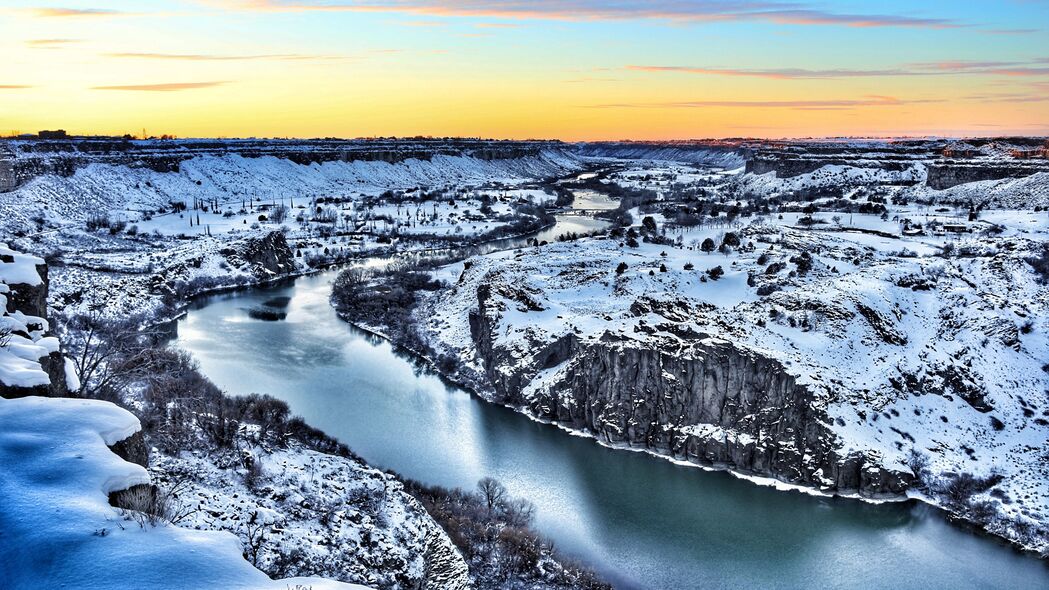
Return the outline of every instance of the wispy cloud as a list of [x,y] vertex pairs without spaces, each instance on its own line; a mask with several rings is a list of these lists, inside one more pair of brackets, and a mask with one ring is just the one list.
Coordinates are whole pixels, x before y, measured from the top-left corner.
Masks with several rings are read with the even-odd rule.
[[793,100],[752,101],[730,100],[712,100],[640,103],[617,103],[589,105],[589,108],[750,108],[776,108],[802,110],[843,110],[864,107],[891,107],[915,104],[924,104],[945,102],[941,99],[902,99],[890,96],[870,95],[855,99]]
[[91,88],[95,90],[134,91],[163,92],[168,92],[209,88],[229,83],[225,81],[210,81],[208,82],[171,83],[151,84],[127,85],[97,86]]
[[975,71],[981,71],[994,68],[1010,67],[1022,64],[1025,62],[1011,61],[975,61],[953,60],[943,60],[945,61],[927,62],[919,62],[907,64],[907,67],[923,70],[956,72]]
[[334,11],[389,12],[436,16],[520,19],[588,20],[654,19],[685,22],[739,21],[759,21],[795,25],[831,25],[851,27],[903,27],[941,29],[965,27],[971,25],[944,18],[886,14],[852,14],[821,10],[798,3],[768,0],[734,2],[729,0],[621,0],[613,3],[603,0],[574,0],[527,2],[520,0],[363,0],[356,2],[330,3],[314,0],[215,0],[230,8],[269,11]]
[[104,53],[105,57],[128,59],[172,60],[181,61],[242,61],[265,60],[295,61],[304,60],[333,60],[354,59],[347,56],[310,55],[306,54],[263,54],[241,55],[203,54],[184,54],[137,52]]
[[31,11],[35,16],[48,18],[65,17],[101,17],[128,14],[124,12],[111,9],[91,8],[72,8],[52,7],[33,8]]
[[1010,29],[988,29],[981,32],[994,35],[1025,35],[1044,32],[1042,30],[1031,28],[1012,28]]
[[443,27],[448,25],[448,22],[437,20],[411,20],[409,21],[400,21],[393,23],[400,26],[421,27]]
[[737,77],[752,77],[782,80],[795,79],[815,79],[898,76],[919,75],[918,73],[899,69],[877,70],[862,70],[840,69],[817,70],[793,68],[773,69],[742,69],[681,66],[630,65],[626,69],[631,71],[654,72],[665,72]]
[[32,88],[32,86],[26,85],[0,84],[0,90],[10,90],[27,89]]
[[1004,61],[950,61],[913,63],[893,68],[872,70],[854,69],[814,69],[792,68],[750,69],[665,65],[629,65],[624,68],[630,71],[657,73],[675,73],[712,76],[747,77],[781,80],[800,80],[881,77],[909,77],[920,76],[977,74],[999,76],[1028,77],[1049,75],[1049,68],[1040,65],[1049,61],[1039,59],[1030,62]]
[[965,100],[977,102],[1008,103],[1015,103],[1019,104],[1026,103],[1032,103],[1049,102],[1049,95],[1043,94],[1034,95],[1024,94],[979,94],[977,95],[971,95],[964,97]]
[[36,39],[28,40],[24,43],[32,48],[47,49],[51,49],[60,47],[81,42],[79,39],[66,39],[56,38],[54,39]]

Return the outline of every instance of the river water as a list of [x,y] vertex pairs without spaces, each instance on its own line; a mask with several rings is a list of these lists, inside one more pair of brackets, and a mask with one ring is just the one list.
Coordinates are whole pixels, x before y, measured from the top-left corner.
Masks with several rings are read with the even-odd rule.
[[[585,562],[621,588],[946,588],[1049,588],[1049,570],[1045,563],[948,524],[937,511],[912,503],[873,505],[854,500],[817,497],[762,487],[727,474],[678,465],[641,453],[610,449],[486,402],[446,383],[391,346],[340,321],[328,303],[331,283],[337,273],[333,271],[299,279],[291,284],[215,296],[200,300],[178,324],[177,345],[191,352],[214,383],[232,394],[268,393],[288,401],[294,413],[342,441],[371,463],[426,483],[471,488],[480,477],[492,476],[537,505],[537,526],[565,552]],[[278,297],[290,297],[284,321],[253,320],[248,311]]]

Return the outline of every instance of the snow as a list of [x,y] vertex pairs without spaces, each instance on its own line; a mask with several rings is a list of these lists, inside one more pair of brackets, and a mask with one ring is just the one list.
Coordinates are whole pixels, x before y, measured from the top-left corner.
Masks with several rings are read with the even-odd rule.
[[0,257],[14,257],[13,262],[0,262],[0,282],[10,284],[24,284],[32,286],[37,286],[41,284],[42,280],[37,271],[37,265],[44,265],[44,260],[37,257],[16,252],[10,249],[6,244],[0,243]]
[[[384,587],[424,579],[429,551],[443,544],[449,556],[458,557],[448,537],[395,477],[368,466],[356,459],[319,453],[294,442],[285,448],[254,447],[248,451],[252,461],[260,467],[259,482],[253,486],[245,485],[241,467],[234,471],[226,465],[240,466],[242,452],[200,451],[168,453],[154,450],[151,471],[159,482],[180,481],[179,501],[190,513],[179,525],[206,530],[224,530],[239,534],[242,524],[258,513],[270,527],[258,563],[268,563],[298,551],[297,568],[307,571],[321,563],[327,576],[338,573],[339,578]],[[466,563],[450,559],[445,567],[461,566],[462,577],[466,578]]]
[[0,587],[13,589],[26,588],[243,588],[284,590],[298,583],[318,590],[362,588],[318,579],[270,580],[243,559],[239,542],[231,534],[189,530],[167,525],[140,527],[108,504],[108,493],[150,482],[145,468],[122,460],[106,448],[139,430],[138,420],[128,412],[102,401],[28,397],[12,400],[0,399],[0,464],[4,465],[5,477],[0,478],[0,520],[4,527],[0,548],[5,564],[0,571]]
[[[670,323],[779,361],[800,385],[806,386],[831,418],[843,452],[854,450],[879,459],[882,468],[909,471],[907,457],[912,448],[929,456],[932,480],[966,472],[985,477],[998,472],[1005,478],[995,489],[1006,499],[990,498],[998,514],[987,528],[1012,539],[1014,525],[1049,523],[1049,374],[1042,368],[1049,356],[1049,287],[1039,282],[1024,259],[1049,239],[1049,217],[1044,212],[986,209],[971,223],[962,210],[889,204],[889,216],[823,212],[813,216],[823,224],[798,226],[799,212],[689,228],[665,228],[670,245],[643,243],[634,249],[612,238],[587,239],[470,258],[470,267],[440,270],[438,276],[455,276],[448,290],[429,295],[415,316],[437,353],[459,358],[466,380],[483,385],[485,370],[476,356],[468,318],[477,308],[477,287],[488,285],[500,311],[493,335],[501,357],[526,365],[537,351],[571,333],[582,342],[597,340],[608,331],[618,339],[662,349],[684,345],[674,334],[651,328]],[[557,394],[565,364],[525,372],[522,393],[526,401],[545,391]],[[958,236],[903,233],[904,218],[925,225],[935,221],[968,225],[972,232]],[[719,244],[726,230],[740,233],[742,246],[725,252],[699,252],[698,243],[709,237]],[[832,169],[796,183],[843,176],[863,183],[896,180],[853,170]],[[633,312],[632,303],[645,300],[663,302],[682,312],[682,317]],[[678,427],[715,440],[733,436],[716,425],[698,424]],[[804,249],[812,254],[813,270],[799,275],[790,259]],[[948,241],[976,255],[941,257]],[[705,270],[720,265],[726,273],[720,280],[703,279]],[[750,186],[779,183],[746,174]],[[771,285],[779,290],[759,297],[756,286]],[[983,400],[965,401],[966,389],[979,392]],[[1049,539],[1023,540],[1044,551]],[[777,274],[768,272],[771,263],[786,264]],[[511,373],[520,367],[499,365],[495,370]],[[623,261],[628,269],[618,277],[613,270]],[[636,223],[646,214],[632,212]]]
[[0,384],[12,387],[28,388],[46,386],[51,382],[39,360],[60,349],[57,338],[45,336],[49,328],[48,322],[43,318],[26,315],[21,310],[9,310],[9,296],[15,290],[42,285],[42,281],[36,266],[44,263],[41,259],[12,250],[4,244],[0,244],[0,338]]

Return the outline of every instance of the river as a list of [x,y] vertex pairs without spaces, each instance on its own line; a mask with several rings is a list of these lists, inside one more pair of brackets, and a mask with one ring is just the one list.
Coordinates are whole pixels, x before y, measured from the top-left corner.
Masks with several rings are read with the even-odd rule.
[[[621,588],[683,589],[690,588],[1049,588],[1049,569],[1043,561],[1019,554],[993,540],[948,524],[938,511],[911,502],[874,505],[847,499],[818,497],[762,487],[723,472],[710,472],[635,452],[610,449],[481,400],[447,383],[389,345],[338,320],[328,301],[334,270],[282,285],[218,295],[199,300],[179,323],[176,344],[194,355],[206,375],[230,394],[268,393],[287,401],[296,415],[341,440],[370,463],[427,483],[472,488],[479,477],[492,476],[537,505],[537,526],[565,552],[583,561]],[[290,297],[284,321],[263,321],[249,317],[248,310],[277,297]]]

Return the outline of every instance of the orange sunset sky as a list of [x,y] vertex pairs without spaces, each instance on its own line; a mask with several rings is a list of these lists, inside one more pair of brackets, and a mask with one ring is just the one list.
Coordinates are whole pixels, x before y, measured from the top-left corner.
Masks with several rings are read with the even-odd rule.
[[0,134],[62,127],[74,133],[199,136],[476,136],[501,138],[642,139],[743,136],[754,137],[1049,134],[1049,2],[1034,0],[987,2],[744,2],[669,0],[568,1],[266,0],[0,2],[3,65],[0,69]]

